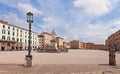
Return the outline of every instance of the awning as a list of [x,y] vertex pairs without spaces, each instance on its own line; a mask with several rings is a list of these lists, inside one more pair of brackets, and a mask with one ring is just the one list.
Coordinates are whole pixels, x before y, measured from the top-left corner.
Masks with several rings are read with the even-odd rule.
[[5,45],[1,45],[1,47],[5,47]]

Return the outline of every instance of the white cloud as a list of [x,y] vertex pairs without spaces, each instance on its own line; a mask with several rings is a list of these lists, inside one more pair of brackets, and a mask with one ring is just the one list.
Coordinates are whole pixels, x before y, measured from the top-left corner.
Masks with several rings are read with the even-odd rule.
[[25,13],[30,12],[34,13],[35,14],[44,15],[44,13],[40,10],[34,7],[30,4],[20,3],[18,3],[18,7],[21,11]]
[[45,23],[46,22],[59,23],[60,21],[61,20],[51,17],[45,17],[42,19]]
[[44,29],[49,29],[49,30],[54,28],[59,29],[59,28],[66,29],[66,31],[69,27],[69,24],[64,20],[60,18],[49,16],[47,17],[45,17],[41,20],[43,20],[43,23],[40,25],[39,26]]
[[80,38],[81,36],[85,41],[97,43],[105,43],[105,41],[108,37],[110,35],[114,33],[120,29],[120,20],[118,19],[116,20],[104,23],[101,23],[97,24],[99,23],[93,24],[88,24],[86,27],[86,29],[83,33],[82,31]]
[[21,2],[24,3],[22,2],[26,3],[30,3],[30,0],[18,0],[20,1],[16,0],[0,0],[0,2],[5,4],[11,7],[17,8],[16,7],[18,2]]
[[28,23],[25,21],[21,19],[16,15],[18,14],[13,13],[9,13],[4,15],[4,19],[10,23],[23,28],[28,28],[28,24],[27,26]]
[[113,24],[115,24],[116,27],[120,28],[120,20],[115,21]]
[[100,16],[110,12],[114,7],[117,2],[117,0],[112,1],[114,0],[75,0],[74,3],[74,7],[83,8],[85,13],[96,16]]
[[89,29],[93,29],[98,30],[98,29],[102,28],[102,26],[98,24],[94,25],[90,24],[88,26]]

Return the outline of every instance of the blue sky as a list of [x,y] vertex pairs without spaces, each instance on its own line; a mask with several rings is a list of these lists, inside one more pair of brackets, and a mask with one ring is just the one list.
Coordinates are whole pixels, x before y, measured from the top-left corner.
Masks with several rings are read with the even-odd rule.
[[12,24],[15,25],[20,26],[18,27],[28,28],[28,24],[26,21],[26,13],[30,11],[34,14],[34,22],[32,25],[32,30],[40,34],[42,31],[51,32],[52,29],[56,29],[57,35],[63,37],[65,41],[75,40],[79,40],[85,42],[104,43],[105,43],[105,41],[110,34],[114,33],[118,30],[120,29],[120,0],[0,0],[0,19],[3,20],[7,21]]

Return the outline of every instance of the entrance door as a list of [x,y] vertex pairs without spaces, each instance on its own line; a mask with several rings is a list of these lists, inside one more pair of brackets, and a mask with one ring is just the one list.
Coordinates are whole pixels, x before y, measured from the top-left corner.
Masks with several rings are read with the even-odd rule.
[[18,51],[18,47],[16,47],[17,52]]
[[5,47],[1,47],[1,51],[4,51],[5,49]]
[[14,47],[12,45],[12,50],[14,50]]

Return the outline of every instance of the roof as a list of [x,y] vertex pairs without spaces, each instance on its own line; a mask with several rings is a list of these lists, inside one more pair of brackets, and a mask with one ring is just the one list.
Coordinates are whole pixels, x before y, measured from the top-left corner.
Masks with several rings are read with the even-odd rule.
[[57,38],[64,39],[61,37],[55,37]]
[[43,37],[43,35],[38,35],[38,37]]
[[43,35],[43,33],[46,34],[53,36],[49,33],[47,32],[42,32]]
[[[30,30],[23,28],[22,28],[8,23],[8,22],[1,20],[0,19],[0,23],[8,25],[14,27],[21,29],[28,31]],[[31,31],[34,33],[39,34],[37,32]]]

